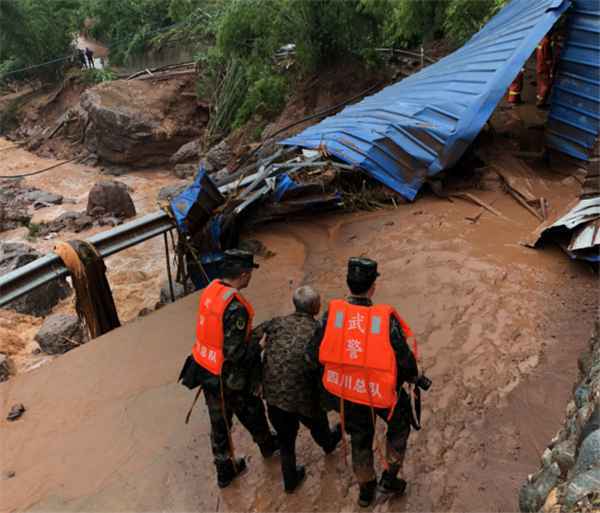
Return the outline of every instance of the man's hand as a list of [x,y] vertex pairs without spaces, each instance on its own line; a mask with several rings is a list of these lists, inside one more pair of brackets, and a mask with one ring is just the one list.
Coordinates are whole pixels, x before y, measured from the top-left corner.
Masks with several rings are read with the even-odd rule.
[[259,346],[260,346],[262,350],[264,350],[266,346],[267,337],[266,333],[264,333],[261,338],[259,342]]

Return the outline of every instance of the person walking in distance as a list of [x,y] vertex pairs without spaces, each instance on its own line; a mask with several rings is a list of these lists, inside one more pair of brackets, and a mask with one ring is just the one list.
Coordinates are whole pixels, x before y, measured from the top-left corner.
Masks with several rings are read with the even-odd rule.
[[93,52],[90,48],[86,47],[85,50],[85,55],[87,59],[88,63],[88,67],[91,69],[93,69],[95,68],[93,56]]

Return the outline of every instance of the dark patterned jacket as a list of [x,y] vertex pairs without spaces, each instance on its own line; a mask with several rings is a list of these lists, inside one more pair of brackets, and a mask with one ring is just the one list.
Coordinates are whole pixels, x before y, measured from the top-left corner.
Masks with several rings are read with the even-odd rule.
[[263,355],[263,396],[267,403],[290,413],[296,413],[308,417],[313,417],[318,407],[318,389],[307,366],[306,355],[307,348],[315,336],[320,330],[320,323],[309,314],[297,312],[287,316],[275,318],[262,324],[256,328],[254,336],[259,337],[266,333],[266,343]]

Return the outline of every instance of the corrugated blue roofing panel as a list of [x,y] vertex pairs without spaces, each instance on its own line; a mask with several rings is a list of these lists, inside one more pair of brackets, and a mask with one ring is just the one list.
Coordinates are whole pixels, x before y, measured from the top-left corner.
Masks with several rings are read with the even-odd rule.
[[551,109],[549,113],[546,135],[546,145],[579,160],[587,160],[600,130],[600,2],[596,0],[573,0],[573,5],[568,15],[567,37],[560,58],[558,72],[553,87],[551,98]]
[[570,4],[570,0],[513,0],[461,48],[438,62],[407,78],[369,97],[291,138],[284,140],[282,144],[313,148],[323,147],[331,154],[353,165],[359,166],[375,178],[412,201],[425,179],[456,163],[484,125],[516,75],[539,42]]

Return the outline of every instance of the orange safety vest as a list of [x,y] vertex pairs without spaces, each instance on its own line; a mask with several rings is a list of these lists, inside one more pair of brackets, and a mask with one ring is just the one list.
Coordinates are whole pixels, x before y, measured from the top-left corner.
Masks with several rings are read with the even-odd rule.
[[523,80],[524,76],[523,74],[524,70],[522,69],[515,78],[511,84],[508,91],[508,103],[520,103],[521,99],[521,94],[523,87]]
[[203,291],[200,297],[197,315],[196,340],[192,352],[195,361],[214,375],[220,375],[224,359],[223,350],[224,334],[222,320],[228,306],[235,297],[247,310],[249,317],[247,325],[247,337],[251,334],[254,310],[251,304],[235,289],[224,284],[219,280],[213,280]]
[[[335,300],[330,303],[327,326],[319,351],[319,360],[324,365],[323,384],[326,390],[336,396],[352,402],[377,408],[392,409],[397,402],[397,371],[395,354],[389,337],[391,316],[396,317],[407,337],[413,337],[410,329],[393,308],[387,305],[376,305],[369,307],[351,304],[343,300]],[[414,349],[416,358],[416,344]]]

